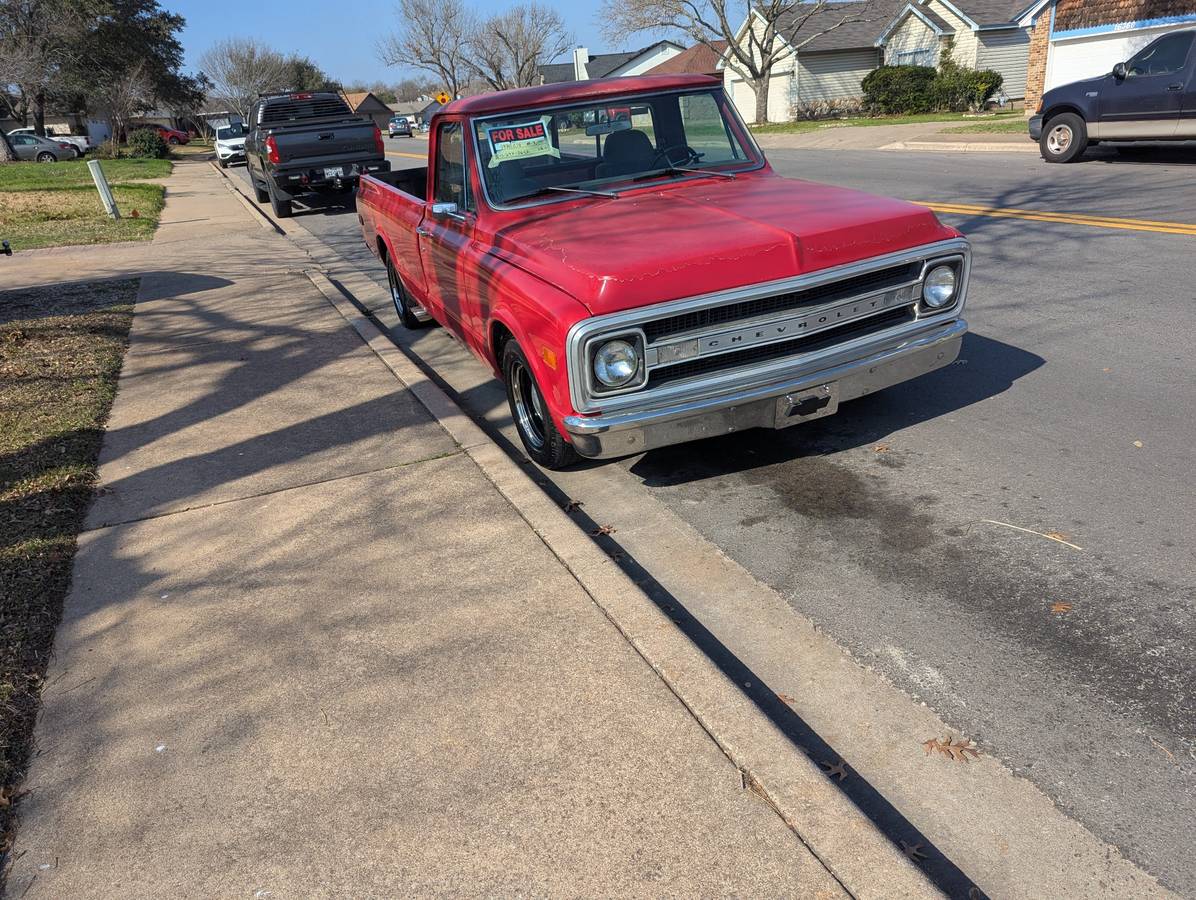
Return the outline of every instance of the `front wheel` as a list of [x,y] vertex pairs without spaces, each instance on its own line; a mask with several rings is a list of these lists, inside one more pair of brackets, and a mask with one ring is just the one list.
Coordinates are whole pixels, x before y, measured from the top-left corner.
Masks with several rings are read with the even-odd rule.
[[1081,117],[1073,113],[1065,113],[1051,119],[1046,125],[1040,139],[1040,148],[1043,159],[1051,163],[1070,163],[1079,158],[1084,152],[1088,144],[1086,124]]
[[36,160],[43,163],[56,162],[57,158],[53,153],[46,151],[37,153]]
[[510,410],[525,450],[530,458],[540,465],[551,470],[560,470],[577,460],[576,450],[560,434],[552,420],[540,389],[523,352],[515,341],[511,340],[504,346],[502,368]]

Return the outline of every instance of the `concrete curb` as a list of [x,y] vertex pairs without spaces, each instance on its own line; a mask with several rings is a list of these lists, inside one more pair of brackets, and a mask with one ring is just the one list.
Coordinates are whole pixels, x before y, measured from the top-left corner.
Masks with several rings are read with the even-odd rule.
[[884,151],[971,152],[989,152],[1040,153],[1037,144],[1028,143],[1024,145],[1020,144],[989,142],[967,142],[901,141],[879,148]]
[[[385,291],[363,274],[340,278],[340,288],[320,272],[308,268],[307,277],[392,372],[414,394],[569,571],[600,609],[714,740],[740,772],[744,785],[764,799],[850,894],[861,899],[942,897],[941,892],[743,693],[747,687],[733,684],[543,490],[381,331],[364,311],[390,301]],[[304,242],[321,242],[297,221],[287,221],[285,231],[305,253]]]
[[280,234],[286,233],[245,195],[233,185],[232,181],[224,170],[220,168],[216,162],[209,160],[209,164],[225,181],[225,186],[234,196],[242,206],[248,210],[260,227],[267,230],[273,230]]

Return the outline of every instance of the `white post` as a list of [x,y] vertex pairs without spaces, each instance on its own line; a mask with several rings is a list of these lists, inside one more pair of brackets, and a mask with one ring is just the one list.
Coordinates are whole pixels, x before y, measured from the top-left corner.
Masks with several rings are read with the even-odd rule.
[[88,162],[88,167],[108,215],[114,219],[120,219],[120,214],[110,188],[101,167],[99,160],[94,159]]

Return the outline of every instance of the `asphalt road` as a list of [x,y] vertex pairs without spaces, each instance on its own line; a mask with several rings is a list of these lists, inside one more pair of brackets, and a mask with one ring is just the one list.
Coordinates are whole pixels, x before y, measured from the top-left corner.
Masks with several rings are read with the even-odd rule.
[[[973,279],[967,316],[972,328],[959,361],[950,368],[847,405],[835,417],[781,432],[756,432],[663,450],[585,471],[586,491],[600,497],[604,480],[626,479],[684,520],[852,654],[1045,792],[1061,809],[1178,892],[1196,896],[1196,862],[1189,835],[1196,816],[1196,487],[1196,371],[1193,367],[1195,236],[981,215],[942,215],[974,241]],[[923,201],[1187,223],[1196,223],[1196,151],[1145,150],[1119,156],[1101,148],[1080,166],[1047,166],[1032,155],[798,151],[770,150],[768,156],[780,173]],[[417,353],[456,388],[462,405],[500,430],[507,424],[499,389],[445,339],[420,337]],[[362,247],[352,210],[322,205],[302,215],[305,227],[384,282],[380,267]],[[705,624],[720,643],[757,671],[783,669],[785,650],[751,641],[713,614]],[[579,476],[552,479],[567,496],[583,489]],[[400,142],[401,152],[423,151],[423,141]]]

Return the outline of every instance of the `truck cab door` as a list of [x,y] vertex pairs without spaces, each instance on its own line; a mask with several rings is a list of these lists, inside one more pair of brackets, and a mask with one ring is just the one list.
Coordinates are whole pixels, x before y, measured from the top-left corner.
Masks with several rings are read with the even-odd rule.
[[1100,121],[1093,137],[1149,140],[1172,138],[1178,129],[1194,35],[1190,30],[1164,35],[1147,46],[1125,64],[1125,78],[1110,76],[1100,101]]
[[1179,121],[1176,133],[1177,138],[1189,140],[1196,140],[1196,45],[1189,54],[1188,65],[1184,79],[1186,83]]
[[476,205],[469,190],[465,133],[461,121],[445,121],[438,124],[433,140],[430,170],[429,201],[426,213],[417,231],[427,288],[428,301],[444,324],[472,344],[469,334],[471,298],[476,289],[476,274],[470,256],[476,212]]

